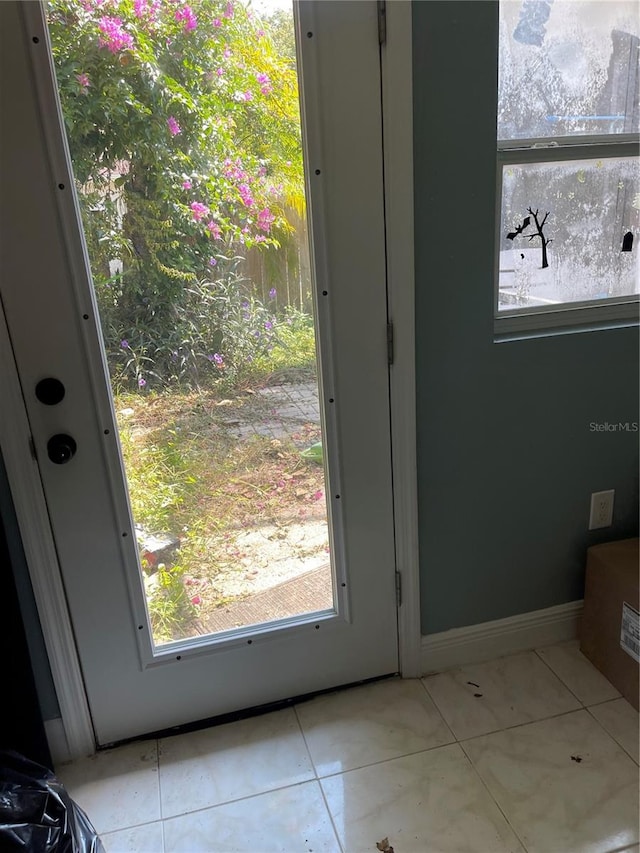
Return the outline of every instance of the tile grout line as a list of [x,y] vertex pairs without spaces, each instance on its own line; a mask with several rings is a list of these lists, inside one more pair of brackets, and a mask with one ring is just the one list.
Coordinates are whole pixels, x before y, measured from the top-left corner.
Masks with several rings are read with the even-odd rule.
[[160,821],[160,825],[162,848],[162,853],[165,853],[165,832],[162,803],[162,787],[160,765],[161,750],[160,745],[160,738],[155,738],[156,746],[157,765],[158,779],[158,793],[159,801]]
[[126,832],[136,829],[152,825],[157,823],[161,823],[162,819],[154,819],[156,820],[145,821],[123,827],[108,830],[98,833],[100,838],[117,833]]
[[507,814],[489,788],[483,777],[475,766],[472,760],[464,748],[463,743],[458,744],[471,768],[480,782],[490,799],[494,804],[521,845],[525,853],[528,853],[528,849],[525,844],[519,833],[513,825]]
[[621,699],[630,704],[624,696],[620,695],[620,696],[608,699],[601,701],[590,703],[585,706],[588,710],[592,708],[597,707],[618,701]]
[[158,792],[159,802],[160,820],[163,821],[164,817],[163,813],[162,796],[162,785],[161,778],[160,761],[161,753],[160,740],[158,737],[155,742],[156,742],[157,770],[158,774]]
[[305,735],[303,727],[297,711],[297,706],[294,704],[293,709],[305,747],[309,756],[310,761],[315,774],[315,780],[318,785],[324,805],[341,852],[344,853],[344,850],[340,836],[337,830],[331,809],[329,807],[323,787]]
[[[602,729],[607,736],[612,739],[629,758],[638,766],[640,763],[613,734],[606,729],[602,722],[595,717],[591,712],[590,707],[597,707],[597,705],[593,706],[587,707],[585,709],[598,726]],[[614,702],[618,700],[610,700]],[[603,705],[607,703],[599,703]]]
[[320,779],[316,779],[325,808],[329,817],[331,825],[333,829],[335,837],[338,843],[341,853],[345,853],[341,838],[337,830],[333,815],[329,806],[323,786]]
[[566,682],[541,655],[540,652],[544,648],[554,648],[552,647],[563,644],[552,644],[552,646],[546,647],[542,647],[539,649],[533,649],[532,651],[558,681],[576,700],[580,704],[582,708],[586,708],[586,704]]
[[[158,796],[159,816],[150,820],[144,820],[138,823],[134,823],[107,829],[98,833],[99,837],[105,836],[117,832],[125,832],[145,826],[149,826],[162,821],[162,809],[160,784],[159,751],[158,739],[155,739],[156,747],[156,768],[158,784]],[[114,755],[119,749],[123,749],[132,744],[128,744],[123,747],[116,747],[111,751]],[[141,740],[136,742],[140,746],[145,743],[154,742]],[[68,762],[69,766],[77,762]],[[128,771],[125,776],[129,775],[131,771]]]
[[544,716],[512,725],[505,726],[485,732],[464,737],[459,737],[454,731],[452,727],[448,724],[443,712],[441,712],[436,700],[429,692],[424,682],[424,677],[420,679],[424,688],[434,704],[454,738],[456,743],[461,743],[478,737],[482,737],[498,733],[498,732],[510,730],[545,720],[552,719],[582,710],[589,710],[572,692],[572,694],[581,707],[572,709],[568,711],[564,711],[554,714]]
[[162,853],[165,853],[165,825],[163,813],[162,794],[161,767],[160,769],[161,749],[161,738],[156,738],[157,761],[158,765],[158,789],[160,812],[160,823],[162,847]]
[[[576,699],[581,704],[583,708],[587,709],[592,705],[603,704],[609,701],[613,701],[618,698],[623,698],[620,693],[618,696],[596,702],[588,703],[583,700],[550,665],[541,655],[540,652],[545,648],[553,648],[553,645],[549,647],[541,647],[541,649],[534,649],[533,651],[542,662]],[[590,664],[590,662],[585,656],[585,660]]]
[[424,676],[418,679],[428,698],[431,702],[436,711],[447,730],[454,739],[454,742],[457,742],[457,738],[451,727],[448,723],[443,713],[437,703],[435,699],[430,693],[424,682]]
[[451,742],[418,750],[414,752],[405,753],[395,756],[370,763],[358,766],[341,771],[324,775],[325,776],[318,777],[318,781],[321,782],[326,779],[331,779],[374,767],[400,760],[451,747],[458,745],[456,741]]
[[318,771],[312,756],[304,731],[301,721],[297,712],[297,705],[293,705],[292,709],[294,713],[295,718],[298,725],[299,731],[306,749],[314,774],[315,779],[319,779]]
[[566,716],[588,710],[587,708],[581,707],[569,710],[545,716],[513,725],[500,728],[491,731],[465,737],[457,741],[460,744],[482,737],[486,737],[498,734],[505,731],[509,731],[531,725]]
[[580,704],[583,708],[587,708],[585,704],[582,700],[569,686],[560,676],[540,654],[538,649],[533,649],[534,655],[535,653],[537,657],[571,694]]
[[283,785],[245,796],[223,801],[173,815],[170,815],[162,819],[163,824],[171,820],[174,820],[203,812],[208,811],[248,800],[252,800],[269,794],[294,788],[320,781],[319,779],[309,779],[287,785]]
[[164,819],[161,819],[161,829],[162,849],[162,853],[166,853],[166,849],[165,828],[165,823]]

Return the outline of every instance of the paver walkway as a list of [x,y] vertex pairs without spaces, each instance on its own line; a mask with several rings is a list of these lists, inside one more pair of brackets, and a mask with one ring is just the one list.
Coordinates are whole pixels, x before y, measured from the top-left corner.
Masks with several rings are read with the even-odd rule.
[[295,615],[331,609],[333,605],[331,567],[329,563],[319,568],[304,572],[296,577],[259,593],[255,593],[247,598],[217,609],[199,629],[204,633],[213,633],[239,627],[283,619]]
[[[205,634],[286,618],[295,615],[329,609],[333,606],[331,567],[329,563],[320,567],[309,568],[318,558],[298,558],[296,562],[300,572],[294,577],[217,609],[208,615],[206,623],[200,626]],[[265,436],[275,440],[289,439],[302,450],[310,444],[309,427],[320,428],[318,389],[316,381],[304,381],[270,385],[255,391],[249,404],[223,421],[225,428],[240,440],[245,440],[254,435]]]
[[301,428],[308,424],[320,425],[320,419],[317,383],[314,381],[267,386],[254,392],[252,402],[246,407],[247,412],[240,411],[222,422],[231,434],[235,434],[240,439],[245,439],[255,435],[264,436],[274,439],[290,438],[298,445],[304,444],[305,438],[299,435]]

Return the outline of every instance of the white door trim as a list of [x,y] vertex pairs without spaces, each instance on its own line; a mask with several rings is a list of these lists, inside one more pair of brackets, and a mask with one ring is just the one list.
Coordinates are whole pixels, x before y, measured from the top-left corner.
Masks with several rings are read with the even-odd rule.
[[382,78],[386,229],[389,321],[394,325],[394,361],[390,371],[393,486],[396,548],[396,568],[400,575],[402,602],[398,608],[399,652],[400,668],[403,678],[421,676],[420,578],[419,573],[417,488],[415,377],[415,303],[414,258],[412,42],[412,16],[410,0],[392,0],[386,4],[386,42],[382,48]]
[[[0,418],[0,439],[6,470],[43,634],[67,743],[69,760],[95,753],[95,739],[74,637],[37,463],[31,452],[30,441],[31,435],[3,308],[0,302],[0,395],[4,408],[12,416]],[[58,742],[52,752],[60,753]]]

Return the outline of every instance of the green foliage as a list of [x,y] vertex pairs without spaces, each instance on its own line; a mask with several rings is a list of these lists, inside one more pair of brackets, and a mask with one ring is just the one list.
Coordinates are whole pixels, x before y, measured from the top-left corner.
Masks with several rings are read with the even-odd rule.
[[272,347],[267,352],[256,359],[255,366],[257,373],[266,374],[281,370],[293,368],[305,369],[315,373],[316,357],[316,342],[313,318],[309,315],[289,307],[274,327],[275,332]]
[[[304,202],[298,95],[290,17],[279,13],[272,23],[258,19],[242,2],[204,0],[50,0],[48,14],[56,70],[109,363],[121,383],[160,387],[177,382],[193,385],[219,376],[219,366],[207,367],[208,358],[219,352],[225,360],[226,377],[241,373],[241,359],[262,357],[267,342],[252,334],[267,322],[268,307],[260,306],[237,276],[237,258],[251,248],[274,252],[292,233],[284,211],[302,209]],[[238,312],[244,298],[250,300],[253,327],[247,331]],[[244,330],[239,340],[231,339],[233,326]]]
[[268,356],[276,340],[276,316],[254,295],[251,283],[237,273],[237,259],[224,263],[224,269],[215,280],[193,281],[183,288],[179,305],[173,305],[173,323],[162,330],[161,336],[151,335],[148,328],[140,325],[130,329],[128,338],[120,341],[111,358],[111,372],[115,386],[126,386],[130,378],[136,379],[140,388],[148,384],[199,387],[215,384],[223,388],[233,387],[256,374],[254,363]]
[[[189,446],[177,433],[170,422],[165,428],[149,431],[143,443],[136,437],[134,422],[120,415],[119,428],[120,441],[126,468],[132,511],[136,523],[151,531],[179,530],[183,523],[183,508],[191,503],[191,497],[197,484],[192,472],[192,461],[189,455]],[[127,403],[135,401],[127,395],[121,395],[117,400],[118,410],[128,412]]]
[[185,570],[180,566],[174,566],[167,568],[164,564],[160,564],[156,573],[149,575],[145,574],[145,589],[150,622],[155,643],[169,642],[189,632],[189,626],[195,617],[196,610],[189,597],[184,585],[183,575]]

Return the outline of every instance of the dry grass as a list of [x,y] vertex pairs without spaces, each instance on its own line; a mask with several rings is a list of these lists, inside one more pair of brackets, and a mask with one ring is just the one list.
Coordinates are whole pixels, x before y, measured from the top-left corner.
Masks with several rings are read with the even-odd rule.
[[[309,422],[288,440],[272,439],[257,434],[240,440],[231,426],[265,417],[265,400],[249,390],[221,399],[212,391],[150,395],[122,395],[115,400],[135,520],[149,532],[180,536],[179,565],[166,567],[175,573],[175,587],[163,592],[162,631],[164,640],[192,634],[203,624],[209,611],[251,591],[257,580],[263,589],[271,561],[280,562],[284,547],[299,564],[326,551],[324,481],[323,467],[303,460],[299,450],[320,439],[320,425]],[[171,612],[165,612],[173,594],[176,599],[175,624],[171,628]],[[184,607],[185,590],[193,605]],[[248,536],[250,530],[261,535]]]

